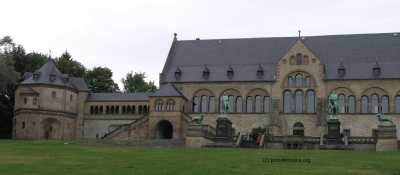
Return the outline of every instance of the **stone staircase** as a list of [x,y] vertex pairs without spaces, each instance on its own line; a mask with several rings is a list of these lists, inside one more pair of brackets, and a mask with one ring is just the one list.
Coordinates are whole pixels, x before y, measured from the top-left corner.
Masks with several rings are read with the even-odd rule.
[[257,149],[258,147],[258,143],[257,145],[256,140],[242,140],[240,146],[240,148],[252,148]]
[[162,139],[158,140],[128,140],[108,141],[97,141],[85,142],[81,142],[67,143],[70,145],[91,146],[99,146],[120,147],[131,147],[152,148],[184,148],[185,146],[185,139]]
[[114,137],[128,129],[131,128],[131,129],[137,126],[138,126],[149,119],[149,115],[147,114],[140,118],[129,124],[126,124],[119,127],[109,133],[104,137],[101,139],[110,140]]

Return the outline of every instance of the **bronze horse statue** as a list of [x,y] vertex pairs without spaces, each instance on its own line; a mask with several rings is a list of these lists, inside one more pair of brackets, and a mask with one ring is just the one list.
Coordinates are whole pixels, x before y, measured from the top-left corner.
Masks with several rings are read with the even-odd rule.
[[392,118],[385,117],[381,114],[379,113],[375,115],[377,116],[379,120],[381,125],[382,125],[383,120],[384,121],[388,121],[392,123],[393,126],[395,124],[392,122]]
[[328,108],[331,112],[331,117],[332,119],[336,119],[336,117],[338,113],[339,109],[340,110],[339,106],[338,101],[332,98],[329,99],[329,104]]

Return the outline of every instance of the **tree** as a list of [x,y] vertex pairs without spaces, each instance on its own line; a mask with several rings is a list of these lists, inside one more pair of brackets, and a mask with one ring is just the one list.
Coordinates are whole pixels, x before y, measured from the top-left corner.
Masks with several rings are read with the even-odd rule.
[[[4,36],[0,41],[0,138],[11,138],[12,128],[12,122],[14,106],[14,97],[16,86],[20,77],[20,73],[17,72],[14,67],[14,55],[13,51],[15,50],[15,44],[10,36]],[[26,53],[22,52],[22,56]]]
[[12,40],[10,36],[6,36],[0,40],[0,94],[2,94],[5,90],[6,85],[11,84],[15,85],[16,84],[17,84],[20,77],[20,73],[16,72],[14,67],[13,52],[14,47],[15,45]]
[[133,74],[133,71],[131,71],[127,73],[126,77],[121,79],[122,84],[123,82],[124,88],[124,92],[153,92],[157,90],[157,86],[154,83],[154,81],[151,81],[147,83],[144,79],[147,77],[144,71],[142,74],[142,72]]
[[84,78],[92,92],[97,93],[99,93],[118,92],[119,90],[118,84],[114,83],[113,79],[112,78],[113,73],[112,72],[109,68],[103,67],[105,68],[99,67],[95,67],[91,70],[88,70]]
[[86,73],[86,68],[79,62],[74,60],[69,52],[66,50],[59,58],[55,58],[53,61],[55,65],[63,74],[67,74],[71,77],[84,77],[85,71]]

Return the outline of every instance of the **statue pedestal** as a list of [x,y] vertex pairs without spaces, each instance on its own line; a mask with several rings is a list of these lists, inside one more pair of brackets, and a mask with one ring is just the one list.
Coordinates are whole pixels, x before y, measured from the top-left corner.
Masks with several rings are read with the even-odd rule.
[[340,132],[340,126],[341,122],[337,119],[329,119],[328,123],[327,121],[328,129],[328,134],[326,138],[326,144],[332,144],[330,145],[339,144],[343,144]]
[[234,143],[232,139],[232,123],[229,119],[224,117],[221,117],[217,119],[216,135],[214,138],[214,143],[207,143],[206,145],[202,145],[202,147],[219,147],[232,148],[234,147]]
[[382,125],[378,125],[378,134],[376,146],[376,151],[398,151],[398,145],[396,133],[397,132],[396,127],[396,125],[390,125],[386,126]]

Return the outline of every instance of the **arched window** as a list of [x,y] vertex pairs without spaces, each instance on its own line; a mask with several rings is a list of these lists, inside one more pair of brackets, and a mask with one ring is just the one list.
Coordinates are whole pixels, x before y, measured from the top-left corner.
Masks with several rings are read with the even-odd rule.
[[73,99],[73,96],[71,94],[70,96],[70,101],[74,100]]
[[34,104],[32,105],[36,105],[37,103],[37,98],[34,98],[32,103]]
[[100,114],[103,114],[103,106],[101,104],[99,111]]
[[[148,112],[148,108],[145,104],[145,106],[143,106],[143,114],[147,114]],[[173,110],[172,108],[171,110]]]
[[130,114],[131,112],[131,106],[129,104],[127,107],[127,114]]
[[207,96],[202,96],[201,99],[201,112],[207,112],[207,104],[208,104],[207,100]]
[[90,114],[94,114],[94,107],[92,106],[90,106]]
[[284,113],[290,113],[291,111],[291,105],[292,95],[290,91],[285,91],[284,94]]
[[378,95],[374,94],[373,93],[371,100],[372,113],[379,113],[379,108]]
[[96,104],[95,108],[95,112],[94,110],[95,114],[98,114],[99,110],[98,106]]
[[315,111],[315,95],[314,91],[311,90],[307,92],[306,101],[307,109],[307,113],[314,113]]
[[126,106],[124,104],[122,107],[122,114],[125,114],[126,112]]
[[302,87],[303,85],[303,78],[302,74],[298,74],[296,75],[296,79],[295,83],[296,87]]
[[111,114],[114,114],[115,112],[115,108],[112,104],[111,109]]
[[243,112],[242,109],[243,104],[242,103],[242,96],[241,98],[240,96],[236,98],[236,112],[239,113]]
[[198,97],[194,97],[193,102],[193,112],[195,112],[195,113],[199,112],[198,107],[199,106],[198,103],[199,102]]
[[[139,107],[139,114],[143,114],[143,108],[140,104]],[[163,106],[163,105],[162,104],[162,106]],[[163,111],[163,108],[162,109]]]
[[297,65],[301,65],[302,63],[302,55],[301,54],[297,54],[296,57],[296,63]]
[[368,97],[366,96],[362,96],[361,101],[361,113],[368,113]]
[[35,123],[33,121],[31,124],[31,129],[35,129]]
[[395,113],[400,113],[400,96],[396,96],[395,99]]
[[339,108],[340,108],[339,113],[345,113],[345,95],[341,94],[338,96]]
[[348,101],[348,113],[355,113],[355,97],[353,96],[349,96]]
[[110,108],[107,104],[106,109],[106,114],[109,114],[110,112]]
[[288,78],[288,87],[293,87],[293,79],[290,75]]
[[311,85],[311,79],[308,75],[305,80],[305,85],[306,87],[310,87]]
[[209,108],[209,112],[215,112],[215,97],[210,97],[210,103]]
[[264,113],[269,113],[270,111],[270,97],[266,96],[265,98],[264,96]]
[[249,113],[253,112],[252,108],[253,110],[253,100],[251,96],[250,96],[248,97],[247,98],[247,103],[246,112]]
[[234,109],[233,105],[234,107],[234,98],[231,94],[228,98],[229,102],[229,107],[228,112],[233,113]]
[[118,114],[119,114],[119,106],[117,104],[115,108],[115,113]]
[[262,96],[258,95],[255,97],[255,111],[256,113],[260,113],[262,109],[260,108],[262,108],[261,97]]
[[51,96],[52,98],[56,98],[56,92],[53,91],[51,94]]
[[303,92],[299,90],[295,92],[295,113],[302,113],[303,111]]
[[25,127],[25,122],[22,122],[22,129],[26,128]]
[[382,99],[382,113],[389,113],[389,100],[387,96],[383,96]]
[[132,114],[136,114],[136,109],[134,104],[132,107]]

